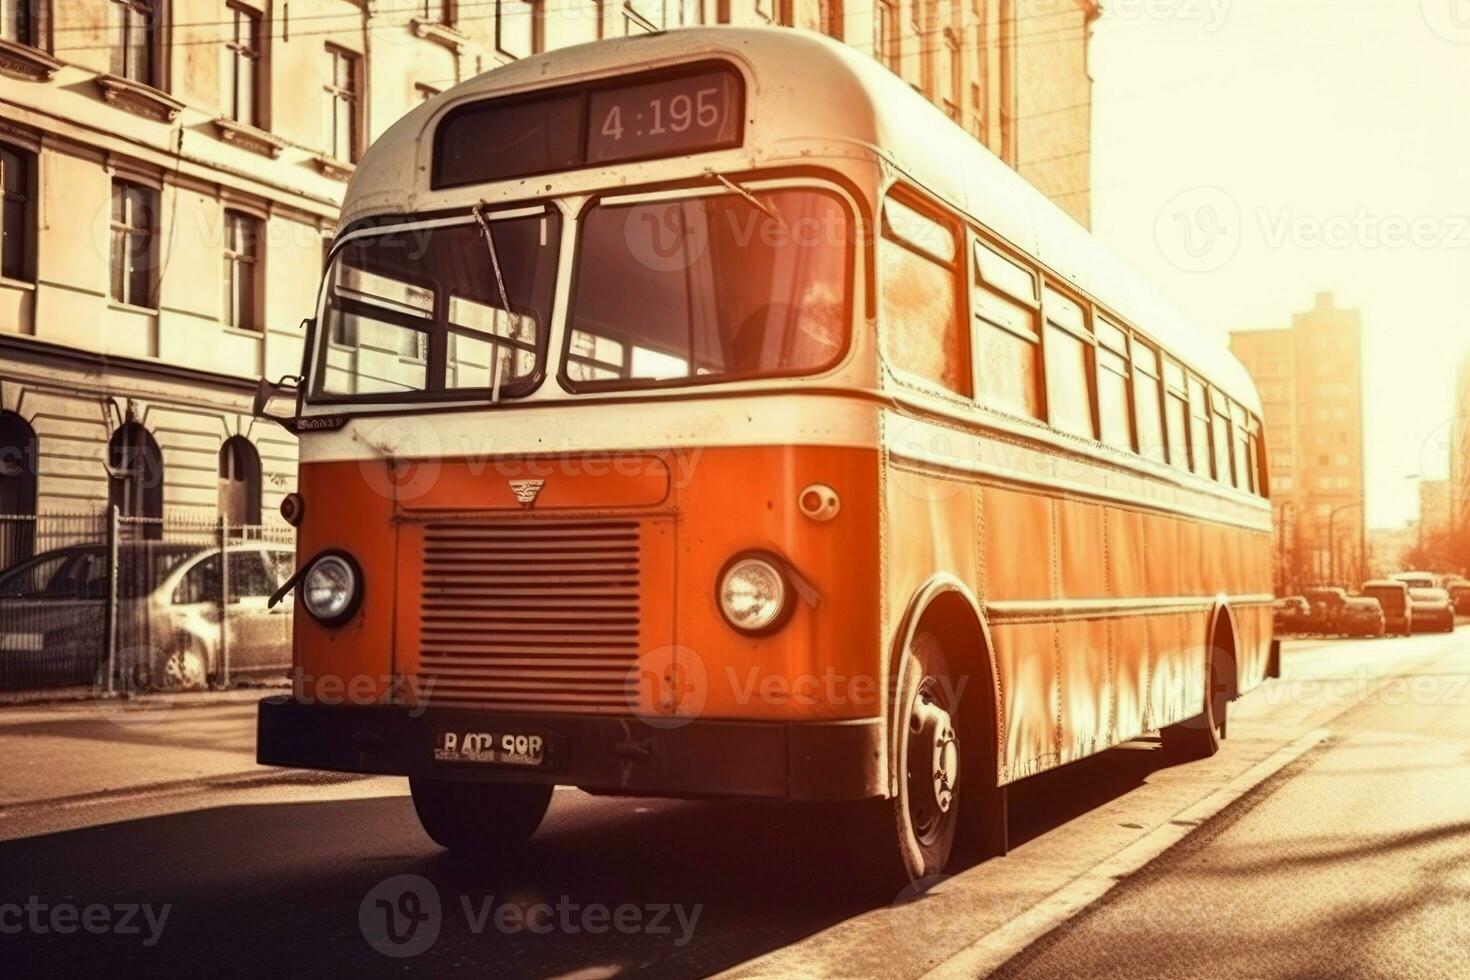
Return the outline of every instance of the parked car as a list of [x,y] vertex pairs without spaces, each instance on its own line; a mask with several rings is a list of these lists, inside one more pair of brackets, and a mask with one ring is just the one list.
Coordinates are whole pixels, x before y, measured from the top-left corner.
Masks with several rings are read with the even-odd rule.
[[1273,602],[1273,629],[1278,634],[1301,633],[1307,631],[1312,611],[1310,603],[1303,596],[1291,596],[1277,599]]
[[1448,589],[1455,612],[1460,615],[1470,616],[1470,583],[1451,583]]
[[[118,548],[115,678],[119,684],[181,689],[200,687],[220,667],[221,549],[169,542],[127,542]],[[93,684],[104,669],[109,557],[106,546],[92,543],[45,552],[0,573],[0,690]],[[259,543],[244,543],[228,547],[229,603],[225,615],[231,672],[290,666],[290,603],[267,609],[267,599],[290,573],[295,554],[287,547]]]
[[1449,595],[1445,590],[1437,588],[1415,588],[1410,590],[1413,613],[1413,628],[1415,632],[1427,632],[1431,631],[1452,632],[1455,627],[1455,616]]
[[1385,613],[1377,599],[1365,596],[1348,597],[1340,612],[1338,623],[1339,631],[1348,636],[1359,637],[1383,637],[1385,633]]
[[1376,599],[1381,606],[1385,619],[1385,627],[1388,634],[1409,636],[1412,631],[1412,606],[1409,587],[1400,581],[1389,579],[1368,581],[1362,588],[1362,595]]
[[1304,596],[1311,606],[1311,614],[1307,623],[1307,632],[1326,634],[1340,633],[1338,621],[1342,608],[1349,598],[1346,590],[1340,587],[1318,587],[1304,590]]
[[1420,571],[1408,571],[1391,574],[1388,578],[1405,583],[1410,589],[1429,589],[1438,588],[1440,584],[1438,576],[1432,573]]

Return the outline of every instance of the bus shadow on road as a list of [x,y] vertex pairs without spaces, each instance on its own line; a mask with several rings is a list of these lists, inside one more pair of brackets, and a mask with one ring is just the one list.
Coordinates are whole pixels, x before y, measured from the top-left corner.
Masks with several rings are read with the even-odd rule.
[[[224,803],[218,792],[209,808],[124,821],[0,844],[0,859],[12,891],[48,902],[149,902],[173,908],[161,940],[151,948],[123,935],[21,934],[8,943],[21,962],[36,954],[49,970],[83,969],[102,955],[119,964],[206,970],[221,962],[250,971],[395,971],[407,964],[381,950],[382,918],[400,914],[400,932],[414,909],[438,908],[435,938],[411,959],[414,967],[475,968],[501,976],[637,970],[662,975],[708,974],[778,949],[861,913],[894,903],[892,887],[873,882],[840,823],[848,811],[834,807],[603,798],[559,791],[544,825],[522,851],[494,864],[441,852],[421,833],[406,796],[315,802]],[[1170,762],[1156,746],[1136,742],[1020,784],[1011,791],[1012,842],[1017,845],[1126,794]],[[403,887],[425,889],[433,901],[402,899]]]

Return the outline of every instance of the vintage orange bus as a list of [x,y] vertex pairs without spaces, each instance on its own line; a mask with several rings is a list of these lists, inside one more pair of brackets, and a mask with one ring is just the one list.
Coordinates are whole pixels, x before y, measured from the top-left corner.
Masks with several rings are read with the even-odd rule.
[[1208,756],[1225,732],[1227,703],[1272,674],[1270,517],[1257,392],[1225,345],[1185,324],[1050,202],[888,71],[848,47],[802,31],[711,28],[608,41],[531,57],[468,81],[411,112],[371,147],[351,181],[299,378],[262,386],[259,402],[300,435],[300,485],[285,507],[298,529],[293,693],[261,703],[258,758],[265,764],[405,775],[426,833],[447,848],[514,848],[538,827],[556,784],[612,794],[848,801],[879,859],[915,878],[941,871],[961,845],[979,854],[1005,851],[1005,786],[1157,729],[1181,756]]

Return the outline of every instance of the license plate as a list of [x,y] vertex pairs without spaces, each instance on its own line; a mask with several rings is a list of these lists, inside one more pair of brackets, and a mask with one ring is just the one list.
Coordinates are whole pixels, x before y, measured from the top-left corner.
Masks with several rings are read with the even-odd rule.
[[498,732],[456,729],[439,731],[433,750],[435,762],[462,763],[529,768],[541,767],[547,762],[547,737],[538,733],[518,732]]

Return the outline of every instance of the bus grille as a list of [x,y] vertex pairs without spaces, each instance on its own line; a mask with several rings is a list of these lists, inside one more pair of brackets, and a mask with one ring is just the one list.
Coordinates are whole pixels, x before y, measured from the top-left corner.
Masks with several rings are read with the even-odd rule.
[[420,689],[432,705],[583,712],[628,712],[636,702],[634,672],[640,648],[640,527],[636,521],[520,521],[493,523],[436,523],[425,527],[420,654]]

